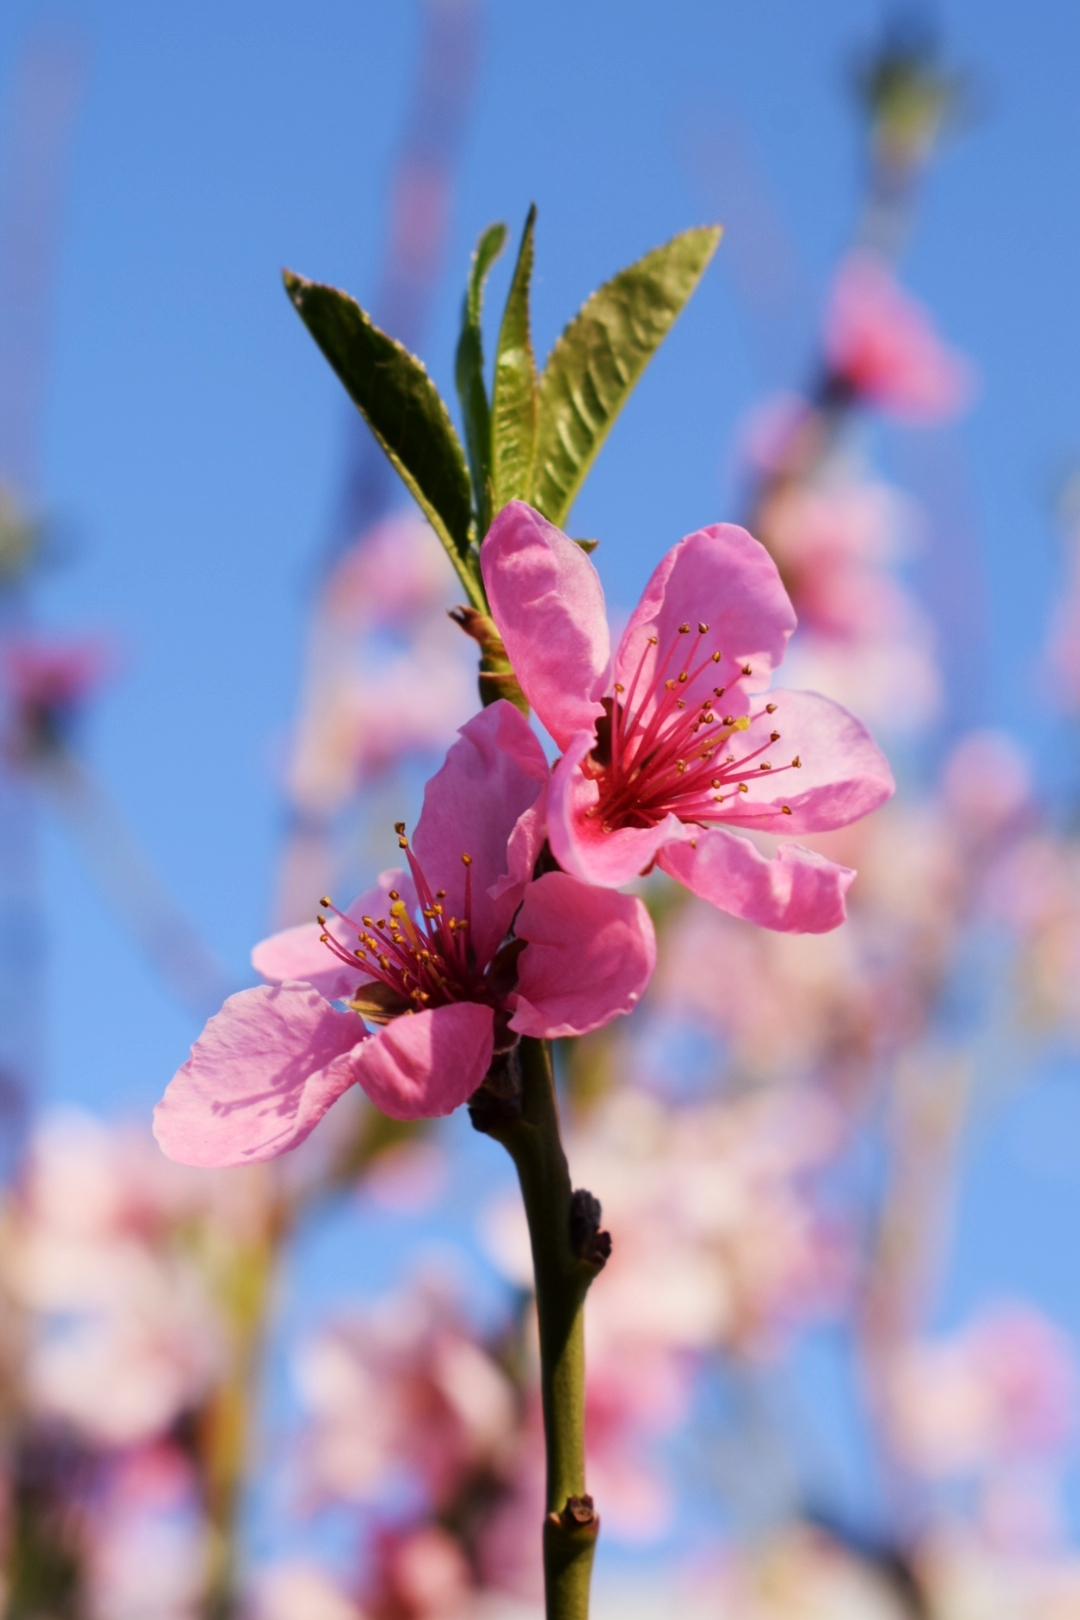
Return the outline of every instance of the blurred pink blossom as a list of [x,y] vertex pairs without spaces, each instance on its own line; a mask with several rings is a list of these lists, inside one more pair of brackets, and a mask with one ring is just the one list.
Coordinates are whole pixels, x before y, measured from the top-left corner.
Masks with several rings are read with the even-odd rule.
[[505,1375],[467,1327],[448,1291],[428,1280],[405,1290],[350,1321],[343,1321],[316,1336],[305,1349],[296,1374],[308,1419],[303,1455],[305,1489],[314,1499],[377,1500],[393,1483],[411,1482],[436,1509],[447,1504],[467,1474],[494,1466],[515,1420],[513,1394]]
[[1069,1439],[1075,1417],[1077,1390],[1076,1350],[1065,1334],[1031,1306],[1017,1303],[989,1310],[953,1336],[914,1344],[902,1353],[892,1376],[891,1421],[898,1452],[910,1466],[931,1475],[979,1473],[999,1465],[1060,1452]]
[[7,746],[16,757],[30,756],[60,743],[90,696],[115,668],[115,652],[101,638],[51,639],[26,637],[10,640],[3,649],[0,679],[11,709]]
[[831,371],[858,398],[882,410],[914,422],[935,422],[956,415],[966,404],[973,388],[968,362],[942,342],[921,306],[900,288],[885,263],[866,251],[850,254],[837,275],[826,320],[824,338],[826,358]]

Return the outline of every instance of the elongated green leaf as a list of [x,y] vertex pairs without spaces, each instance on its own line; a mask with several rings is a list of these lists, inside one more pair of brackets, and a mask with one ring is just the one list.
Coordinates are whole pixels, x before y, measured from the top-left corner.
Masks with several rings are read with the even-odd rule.
[[285,272],[284,281],[290,298],[323,353],[370,426],[381,447],[437,532],[473,603],[483,608],[484,598],[471,539],[472,518],[469,479],[464,453],[445,405],[421,362],[377,327],[363,309],[344,292]]
[[695,289],[720,240],[719,226],[686,230],[615,276],[593,293],[556,342],[539,382],[540,419],[531,502],[554,523],[563,525],[573,501],[613,423],[642,372]]
[[481,316],[484,285],[491,266],[503,249],[507,233],[506,225],[500,223],[489,226],[481,236],[473,255],[462,316],[462,325],[456,356],[455,380],[462,411],[477,514],[481,538],[490,521],[491,443],[491,413],[483,371]]
[[535,204],[528,214],[500,330],[495,365],[492,412],[492,464],[495,513],[512,499],[529,497],[533,479],[538,423],[538,389],[535,359],[530,333],[529,298],[533,256],[533,235],[536,216]]

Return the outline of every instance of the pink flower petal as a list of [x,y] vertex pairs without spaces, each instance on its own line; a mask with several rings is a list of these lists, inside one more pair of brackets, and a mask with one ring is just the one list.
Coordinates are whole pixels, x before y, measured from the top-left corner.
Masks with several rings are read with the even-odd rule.
[[[252,966],[272,985],[294,980],[309,984],[328,1000],[346,999],[358,983],[366,981],[368,975],[341,962],[321,939],[324,932],[328,933],[350,952],[356,947],[356,931],[338,917],[330,916],[325,930],[316,922],[301,924],[279,932],[258,943],[251,953]],[[411,876],[398,868],[381,873],[375,886],[358,896],[347,909],[347,916],[359,924],[363,915],[385,916],[390,903],[389,889],[396,889],[411,907],[415,900]]]
[[[733,794],[727,788],[721,812],[724,822],[774,833],[814,832],[840,828],[870,813],[890,797],[896,788],[889,765],[864,726],[841,706],[818,694],[780,689],[768,693],[772,715],[762,711],[746,733],[735,734],[723,752],[748,761],[747,792]],[[774,731],[781,735],[775,744],[768,740]],[[760,768],[763,761],[772,767],[767,771]]]
[[657,864],[693,892],[729,914],[780,932],[819,933],[830,931],[845,920],[845,895],[856,873],[794,843],[781,843],[773,860],[760,853],[749,840],[716,828],[698,832],[692,841],[668,845],[661,851]]
[[478,962],[488,962],[501,942],[520,901],[521,887],[528,880],[543,840],[543,816],[533,813],[546,787],[549,769],[540,742],[524,717],[512,704],[500,699],[464,725],[439,772],[429,780],[412,845],[431,889],[444,888],[446,914],[461,917],[465,911],[466,869],[461,855],[470,855],[471,939]]
[[574,733],[589,729],[602,712],[601,701],[610,679],[610,643],[603,593],[597,572],[583,550],[523,501],[506,505],[493,521],[481,548],[481,565],[492,614],[524,693],[554,740],[562,747]]
[[590,733],[573,737],[551,776],[547,798],[547,829],[552,852],[562,868],[585,883],[613,887],[628,882],[651,865],[661,847],[670,840],[690,836],[673,814],[653,828],[618,828],[606,833],[597,818],[588,814],[598,801],[597,783],[583,772],[580,765],[594,745],[595,737]]
[[862,252],[851,254],[837,277],[825,330],[825,349],[831,367],[857,394],[899,417],[914,421],[938,421],[957,414],[972,394],[972,378],[969,363],[941,340],[924,309],[900,287],[885,264],[873,254]]
[[656,964],[656,944],[652,923],[644,904],[636,897],[583,884],[563,872],[547,874],[529,886],[515,925],[515,934],[529,942],[519,960],[516,1008],[510,1027],[520,1034],[550,1038],[575,1035],[603,1026],[614,1017],[632,1011],[646,987]]
[[491,1007],[470,1003],[455,1003],[414,1015],[405,1015],[377,1031],[356,1055],[355,1077],[373,1102],[385,1113],[395,1119],[433,1118],[448,1114],[468,1099],[485,1078],[493,1055],[493,1013]]
[[[744,529],[732,524],[717,524],[690,534],[669,551],[655,570],[621,640],[615,662],[615,674],[635,712],[657,672],[662,679],[676,678],[686,669],[690,677],[681,694],[691,708],[701,703],[719,686],[726,689],[725,707],[737,715],[745,711],[746,693],[763,690],[781,659],[797,619],[774,562],[764,547]],[[721,661],[713,663],[711,654],[721,652]],[[752,674],[741,674],[747,664]]]
[[356,1052],[368,1042],[364,1026],[357,1014],[338,1012],[308,984],[288,983],[276,987],[262,986],[231,996],[218,1014],[211,1018],[155,1110],[153,1132],[166,1155],[181,1163],[198,1166],[230,1166],[267,1160],[300,1145],[335,1100],[354,1082]]

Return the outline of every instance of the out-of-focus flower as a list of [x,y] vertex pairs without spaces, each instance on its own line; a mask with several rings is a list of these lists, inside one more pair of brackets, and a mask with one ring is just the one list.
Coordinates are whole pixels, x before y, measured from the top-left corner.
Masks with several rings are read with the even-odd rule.
[[1067,1442],[1075,1415],[1077,1388],[1076,1354],[1068,1338],[1033,1307],[1018,1304],[989,1311],[952,1337],[910,1345],[900,1356],[892,1377],[890,1417],[897,1450],[909,1466],[931,1475],[976,1474],[1002,1464],[1059,1452]]
[[113,1459],[104,1472],[87,1511],[86,1587],[90,1620],[198,1620],[203,1613],[209,1549],[190,1460],[169,1443],[158,1443]]
[[762,503],[757,516],[758,530],[778,563],[799,618],[800,631],[793,648],[793,671],[801,683],[842,703],[857,703],[862,714],[893,732],[920,726],[933,714],[940,696],[931,625],[912,596],[889,570],[916,524],[911,506],[889,487],[844,478],[814,483],[780,482]]
[[444,552],[430,527],[414,509],[390,515],[358,538],[335,567],[322,592],[327,616],[359,633],[381,625],[406,626],[437,612],[442,616],[447,600],[447,576]]
[[362,1612],[356,1604],[324,1570],[313,1564],[292,1562],[273,1565],[259,1572],[252,1596],[252,1608],[256,1620],[365,1620]]
[[899,287],[885,263],[867,251],[850,254],[836,277],[826,321],[824,337],[826,359],[833,378],[854,396],[879,409],[912,422],[939,422],[957,414],[969,399],[972,385],[968,362],[942,342],[921,306]]
[[289,772],[293,801],[306,812],[331,815],[355,792],[408,760],[441,754],[475,706],[475,672],[471,646],[448,617],[447,573],[443,551],[429,527],[414,513],[391,516],[359,539],[343,558],[324,587],[305,683],[306,690]]
[[[518,710],[501,700],[470,721],[427,788],[413,849],[398,828],[410,872],[392,872],[331,924],[303,925],[273,937],[254,952],[255,967],[276,984],[234,995],[208,1025],[156,1110],[155,1134],[167,1154],[185,1164],[226,1165],[269,1159],[301,1143],[337,1098],[357,1083],[385,1113],[397,1118],[436,1117],[462,1105],[483,1082],[495,1052],[512,1048],[518,1035],[557,1037],[596,1028],[635,1006],[656,964],[652,926],[642,902],[552,872],[531,881],[543,839],[543,799],[549,771],[539,742]],[[350,1011],[337,1011],[325,997],[349,997]]]
[[25,637],[8,641],[3,650],[0,674],[9,710],[7,747],[16,759],[29,760],[52,751],[66,741],[86,701],[114,667],[114,653],[103,640],[84,638],[64,641]]
[[125,1446],[153,1440],[202,1397],[220,1371],[224,1350],[220,1313],[192,1253],[176,1242],[174,1174],[162,1176],[153,1144],[120,1131],[112,1132],[86,1116],[70,1113],[46,1121],[33,1142],[25,1176],[0,1225],[0,1274],[5,1288],[28,1316],[29,1338],[24,1380],[26,1395],[37,1415],[67,1424],[91,1446]]
[[448,1292],[429,1282],[405,1290],[354,1320],[340,1322],[308,1344],[298,1368],[301,1396],[308,1413],[303,1469],[308,1492],[318,1497],[372,1502],[396,1484],[421,1488],[426,1503],[440,1510],[447,1505],[467,1475],[493,1467],[515,1420],[513,1393],[504,1374],[466,1326]]
[[483,543],[481,559],[492,612],[523,690],[564,753],[553,773],[548,798],[548,831],[553,852],[563,868],[588,883],[623,884],[655,863],[718,908],[781,931],[824,932],[841,922],[852,873],[794,843],[781,843],[773,860],[720,824],[771,833],[814,832],[845,825],[878,807],[894,791],[889,767],[863,726],[839,706],[811,693],[777,691],[765,702],[765,690],[795,625],[794,613],[771,557],[749,534],[733,525],[717,525],[684,538],[657,567],[612,659],[602,589],[595,569],[583,551],[524,502],[513,502],[500,512]]

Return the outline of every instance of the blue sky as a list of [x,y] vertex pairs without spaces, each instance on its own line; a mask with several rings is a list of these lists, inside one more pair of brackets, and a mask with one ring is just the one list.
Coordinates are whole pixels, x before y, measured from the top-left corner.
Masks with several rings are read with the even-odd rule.
[[[62,521],[71,557],[39,587],[40,614],[50,625],[110,630],[125,650],[126,670],[97,707],[86,740],[92,759],[166,878],[236,974],[265,924],[281,822],[273,785],[293,701],[307,584],[333,508],[346,409],[337,385],[287,304],[278,277],[283,264],[370,298],[380,254],[389,160],[404,116],[416,43],[416,6],[360,0],[164,7],[123,0],[88,0],[67,10],[91,52],[87,96],[76,134],[61,252],[43,446],[43,507]],[[531,199],[539,205],[534,330],[542,352],[590,288],[683,226],[729,215],[737,233],[742,195],[757,185],[794,245],[795,314],[787,380],[800,380],[818,302],[853,223],[859,173],[857,126],[843,80],[851,52],[874,35],[882,9],[868,0],[767,0],[721,5],[711,0],[489,0],[481,79],[454,208],[447,269],[423,349],[448,397],[462,276],[476,232],[495,217],[518,229]],[[956,672],[965,717],[999,721],[1041,747],[1052,738],[1042,693],[1028,682],[1058,572],[1052,505],[1056,478],[1080,445],[1080,210],[1080,11],[1066,0],[1019,8],[1002,0],[952,0],[939,9],[949,56],[972,73],[978,116],[931,173],[903,276],[982,375],[980,401],[946,449],[957,492],[943,524],[981,558],[988,606],[987,658]],[[575,512],[575,531],[603,539],[597,560],[612,598],[630,603],[660,551],[698,524],[736,515],[728,474],[730,437],[743,411],[778,374],[770,344],[749,318],[732,272],[740,245],[730,239],[619,423]],[[50,982],[47,1093],[108,1109],[149,1108],[194,1036],[103,909],[61,830],[45,827]],[[1015,1136],[1015,1103],[981,1128],[962,1211],[954,1295],[965,1303],[1010,1281],[1026,1284],[1080,1330],[1073,1279],[1047,1259],[1079,1212],[1075,1164],[1048,1170],[1030,1143],[1075,1111],[1067,1068],[1050,1093],[1050,1123]],[[9,0],[0,15],[0,84],[41,6]],[[926,468],[928,447],[896,436],[884,448],[897,467]],[[506,263],[493,275],[492,306],[505,286]]]

